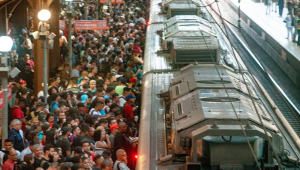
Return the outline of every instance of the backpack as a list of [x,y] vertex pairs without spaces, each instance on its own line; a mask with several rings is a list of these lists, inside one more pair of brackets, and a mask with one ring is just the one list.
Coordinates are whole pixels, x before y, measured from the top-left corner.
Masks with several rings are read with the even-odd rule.
[[36,116],[35,115],[33,110],[30,114],[31,116],[31,124],[33,127],[34,123],[34,122],[38,121],[38,117]]
[[40,167],[44,167],[43,166],[46,162],[50,167],[50,163],[48,161],[44,160],[43,160],[40,165]]
[[[2,160],[3,160],[3,163],[8,159],[9,151],[6,151],[2,150],[0,151],[4,153]],[[3,165],[3,164],[2,163],[2,165]]]

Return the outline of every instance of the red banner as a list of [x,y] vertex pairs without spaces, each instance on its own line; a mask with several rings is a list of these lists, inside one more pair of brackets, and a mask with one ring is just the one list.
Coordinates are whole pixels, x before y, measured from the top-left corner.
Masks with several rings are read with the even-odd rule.
[[84,20],[76,20],[75,23],[75,30],[105,30],[109,29],[107,27],[107,21],[105,20],[90,21]]
[[106,5],[107,1],[108,0],[99,0],[99,3],[105,3]]
[[122,4],[122,0],[111,0],[111,3],[113,4],[117,3],[115,4]]
[[2,90],[0,93],[0,108],[1,110],[4,106],[4,93]]
[[59,30],[65,30],[66,25],[65,24],[65,20],[59,20]]
[[8,102],[12,97],[12,83],[11,83],[7,86],[8,92]]

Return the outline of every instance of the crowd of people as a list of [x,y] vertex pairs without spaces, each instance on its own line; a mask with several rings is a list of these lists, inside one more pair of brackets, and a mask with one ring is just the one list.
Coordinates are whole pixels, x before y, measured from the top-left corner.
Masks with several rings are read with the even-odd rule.
[[[10,122],[8,136],[0,153],[0,169],[7,170],[19,169],[24,170],[54,170],[58,169],[65,170],[123,170],[134,169],[137,158],[138,134],[141,100],[141,91],[143,60],[143,55],[149,8],[149,3],[142,0],[123,0],[122,4],[114,4],[110,1],[106,4],[100,4],[98,14],[99,20],[107,20],[108,30],[84,30],[78,31],[74,29],[74,20],[80,20],[86,17],[90,20],[96,20],[96,3],[92,1],[87,3],[88,11],[88,16],[84,16],[84,4],[80,2],[71,5],[73,10],[78,12],[70,24],[62,14],[60,20],[66,20],[66,27],[72,26],[72,42],[67,41],[67,28],[60,32],[60,60],[62,64],[51,74],[48,86],[48,95],[46,98],[43,91],[34,96],[34,72],[42,70],[34,70],[34,57],[32,51],[34,44],[30,37],[30,29],[25,28],[21,30],[22,38],[15,42],[11,52],[11,60],[10,64],[12,68],[16,67],[22,72],[15,78],[9,78],[13,85],[13,92],[16,96],[8,112]],[[73,68],[69,72],[68,53],[68,43],[72,43]],[[60,11],[66,11],[70,7],[63,3]]]

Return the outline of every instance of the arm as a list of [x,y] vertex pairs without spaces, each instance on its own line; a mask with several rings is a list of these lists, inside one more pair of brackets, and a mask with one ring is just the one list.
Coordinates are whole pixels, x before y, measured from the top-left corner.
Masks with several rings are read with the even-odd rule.
[[71,151],[66,151],[66,155],[69,156],[71,156]]

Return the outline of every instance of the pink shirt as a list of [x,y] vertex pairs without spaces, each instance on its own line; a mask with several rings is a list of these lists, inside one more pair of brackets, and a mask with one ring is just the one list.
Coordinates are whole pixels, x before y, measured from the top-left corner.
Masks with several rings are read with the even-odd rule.
[[14,170],[14,166],[15,162],[13,162],[9,159],[7,159],[4,163],[2,167],[3,170]]
[[26,62],[31,65],[30,66],[32,69],[34,65],[34,62],[30,60]]

